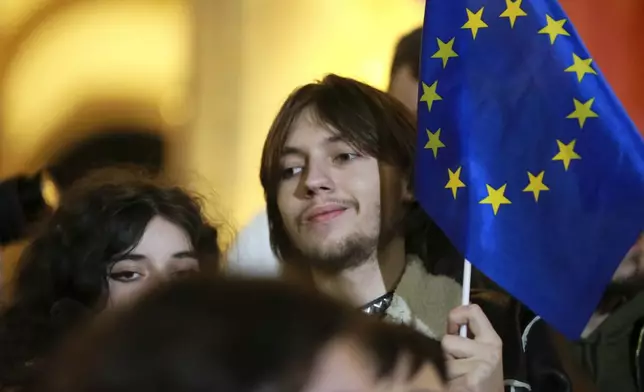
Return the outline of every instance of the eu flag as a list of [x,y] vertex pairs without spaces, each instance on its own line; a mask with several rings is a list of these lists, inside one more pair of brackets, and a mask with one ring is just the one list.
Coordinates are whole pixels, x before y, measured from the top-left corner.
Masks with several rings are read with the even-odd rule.
[[416,192],[420,203],[464,255],[485,274],[568,337],[579,337],[618,265],[644,228],[644,145],[640,136],[585,48],[564,12],[555,0],[427,0],[423,35],[418,115],[419,129],[416,169]]

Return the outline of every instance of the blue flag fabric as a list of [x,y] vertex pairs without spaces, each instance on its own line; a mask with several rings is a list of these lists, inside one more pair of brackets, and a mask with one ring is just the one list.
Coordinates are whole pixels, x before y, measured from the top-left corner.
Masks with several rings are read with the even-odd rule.
[[598,303],[617,266],[644,228],[644,143],[582,43],[562,9],[555,0],[427,0],[423,35],[418,115],[419,129],[416,169],[416,195],[421,204],[467,259],[494,281],[571,339],[578,338]]

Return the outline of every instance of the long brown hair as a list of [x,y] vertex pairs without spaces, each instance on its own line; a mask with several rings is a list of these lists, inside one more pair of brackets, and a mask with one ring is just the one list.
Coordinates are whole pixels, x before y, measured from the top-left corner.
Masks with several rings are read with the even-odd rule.
[[[384,92],[355,80],[330,74],[319,82],[308,84],[297,89],[287,98],[278,113],[269,131],[264,147],[261,161],[260,178],[265,194],[270,231],[271,246],[276,255],[286,261],[295,253],[283,223],[277,203],[277,192],[281,177],[280,162],[285,144],[294,122],[306,110],[313,120],[338,132],[344,140],[358,150],[396,168],[413,188],[414,157],[416,149],[416,129],[413,116],[401,103]],[[422,210],[417,203],[411,203],[404,223],[406,232],[407,252],[419,255],[431,271],[436,260],[457,253],[442,232]]]

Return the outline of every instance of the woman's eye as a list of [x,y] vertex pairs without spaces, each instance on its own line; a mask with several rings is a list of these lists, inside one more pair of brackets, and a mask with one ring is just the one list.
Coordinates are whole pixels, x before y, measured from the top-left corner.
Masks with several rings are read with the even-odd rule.
[[287,168],[283,169],[282,174],[282,179],[286,179],[291,178],[300,173],[302,169],[301,167],[289,167],[291,168]]
[[123,271],[119,272],[113,272],[109,274],[109,278],[112,280],[122,282],[131,282],[137,280],[141,277],[141,274],[137,272],[131,271]]

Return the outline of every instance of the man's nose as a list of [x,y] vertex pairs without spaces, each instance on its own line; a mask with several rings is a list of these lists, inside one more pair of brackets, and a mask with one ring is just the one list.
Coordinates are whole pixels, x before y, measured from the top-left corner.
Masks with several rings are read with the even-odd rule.
[[310,164],[306,169],[305,173],[304,184],[307,191],[307,195],[313,195],[322,192],[327,192],[335,190],[335,185],[332,177],[330,168],[325,167],[325,165],[317,164]]

